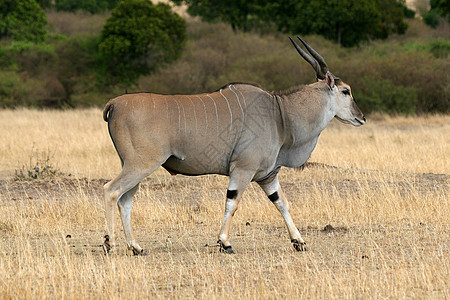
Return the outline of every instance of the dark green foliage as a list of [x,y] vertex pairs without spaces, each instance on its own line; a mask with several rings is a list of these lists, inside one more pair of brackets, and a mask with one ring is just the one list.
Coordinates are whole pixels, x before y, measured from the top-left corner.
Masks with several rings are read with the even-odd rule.
[[403,20],[406,9],[404,4],[395,0],[367,0],[363,1],[341,0],[322,0],[298,1],[282,0],[271,4],[277,26],[281,32],[307,34],[319,34],[344,46],[351,46],[358,45],[361,41],[380,38],[385,39],[392,33],[404,33],[407,28],[407,24]]
[[188,13],[193,16],[200,16],[205,21],[210,22],[221,21],[230,24],[234,30],[239,29],[245,31],[253,30],[254,28],[263,26],[264,21],[261,17],[265,14],[265,4],[270,1],[262,0],[230,0],[226,1],[220,0],[188,0],[184,1],[180,0],[173,0],[171,1],[177,4],[186,3],[188,6]]
[[440,16],[445,17],[446,17],[449,22],[450,22],[450,2],[447,0],[430,0],[430,8],[431,10],[435,10]]
[[46,35],[45,25],[47,24],[46,16],[39,5],[35,0],[0,0],[0,39],[9,38],[14,40],[23,41],[43,42]]
[[86,11],[92,13],[99,13],[104,11],[113,9],[117,4],[119,0],[55,0],[55,8],[60,11],[67,11],[74,12],[80,10]]
[[154,5],[148,0],[125,0],[120,2],[112,12],[112,16],[108,19],[103,30],[99,50],[102,55],[106,70],[105,76],[123,82],[134,82],[141,74],[145,74],[179,57],[186,39],[186,25],[184,20],[176,14],[172,12],[170,6],[163,4]]
[[40,7],[44,9],[49,8],[51,8],[53,5],[53,1],[51,0],[38,0],[36,1],[40,6]]
[[415,16],[415,11],[408,8],[404,3],[400,2],[400,3],[402,7],[403,13],[405,17],[405,18],[409,19],[413,19]]
[[259,0],[244,1],[240,0],[225,1],[213,0],[171,0],[177,4],[186,3],[190,14],[201,17],[206,21],[221,21],[231,24],[232,28],[247,31],[254,29],[262,31],[273,23],[280,32],[292,34],[319,34],[344,46],[354,46],[365,40],[379,38],[384,39],[393,33],[405,33],[408,24],[403,21],[406,13],[410,18],[414,13],[406,8],[403,2],[396,0],[362,0],[358,1],[348,0],[280,0],[275,1]]
[[344,46],[354,46],[363,40],[367,40],[374,27],[378,25],[381,18],[381,14],[376,5],[375,1],[330,0],[314,0],[310,1],[303,1],[296,6],[297,11],[302,13],[297,15],[293,22],[289,23],[289,27],[284,31],[297,32],[303,34],[309,34],[314,33],[319,34]]
[[433,28],[436,28],[439,24],[439,15],[437,11],[438,10],[430,10],[430,11],[423,13],[422,16],[424,23]]
[[439,18],[442,17],[446,18],[449,23],[450,21],[450,1],[446,0],[431,0],[430,3],[430,10],[422,14],[423,19],[424,23],[433,28],[436,28],[439,24]]
[[405,13],[410,14],[408,9],[403,3],[396,0],[376,0],[377,9],[380,13],[380,18],[376,26],[372,29],[367,30],[369,34],[376,38],[385,39],[392,33],[403,34],[407,31],[408,25],[403,19],[405,18]]

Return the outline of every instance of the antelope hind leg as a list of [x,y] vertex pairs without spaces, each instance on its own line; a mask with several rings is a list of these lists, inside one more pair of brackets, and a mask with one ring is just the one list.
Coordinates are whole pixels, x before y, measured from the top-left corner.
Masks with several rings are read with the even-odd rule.
[[131,215],[132,203],[133,197],[139,186],[139,182],[137,185],[127,192],[121,196],[117,203],[121,217],[122,222],[127,243],[128,247],[132,251],[134,255],[148,255],[149,253],[148,251],[144,251],[134,239],[131,228]]
[[114,234],[115,215],[114,206],[117,204],[121,213],[122,221],[129,248],[131,248],[135,254],[143,254],[145,253],[139,245],[134,240],[131,233],[131,222],[130,218],[132,198],[138,187],[139,182],[149,174],[153,172],[145,173],[139,172],[141,173],[137,175],[135,171],[128,172],[126,168],[123,168],[121,173],[114,180],[104,185],[105,197],[106,226],[107,232],[103,246],[106,253],[108,253],[115,247],[115,232]]

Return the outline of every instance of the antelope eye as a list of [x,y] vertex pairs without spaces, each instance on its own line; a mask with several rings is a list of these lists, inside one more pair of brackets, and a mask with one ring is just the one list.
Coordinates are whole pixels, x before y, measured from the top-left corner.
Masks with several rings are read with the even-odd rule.
[[350,95],[350,93],[348,89],[346,89],[341,92],[345,95]]

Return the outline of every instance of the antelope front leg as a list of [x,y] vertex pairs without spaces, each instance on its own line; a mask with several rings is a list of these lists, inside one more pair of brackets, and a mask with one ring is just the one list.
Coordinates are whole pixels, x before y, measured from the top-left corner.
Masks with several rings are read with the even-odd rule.
[[287,227],[290,237],[291,241],[296,251],[306,251],[306,242],[302,238],[297,228],[293,222],[292,218],[289,212],[289,204],[282,190],[276,175],[274,178],[259,183],[259,184],[266,194],[271,202],[274,204],[283,217]]
[[219,240],[218,241],[221,252],[232,254],[234,253],[229,240],[229,233],[231,226],[232,217],[234,216],[243,193],[245,189],[250,182],[253,175],[253,173],[243,173],[234,172],[230,177],[230,181],[229,186],[227,192],[227,196],[223,221],[219,236]]

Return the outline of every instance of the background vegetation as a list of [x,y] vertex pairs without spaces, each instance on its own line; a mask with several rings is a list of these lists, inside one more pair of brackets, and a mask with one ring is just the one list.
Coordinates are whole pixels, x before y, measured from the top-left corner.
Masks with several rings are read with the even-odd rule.
[[[112,29],[126,25],[123,21],[129,19],[125,13],[121,20],[117,20],[118,14],[108,12],[118,1],[91,1],[98,9],[82,7],[83,1],[78,1],[78,7],[61,8],[62,3],[71,3],[70,0],[52,2],[41,0],[40,5],[46,9],[42,23],[46,32],[43,37],[33,34],[38,40],[2,35],[0,42],[0,107],[17,107],[21,106],[65,108],[70,107],[101,106],[110,98],[128,91],[148,91],[164,93],[196,93],[214,90],[228,82],[243,81],[257,83],[268,90],[282,90],[295,85],[311,83],[314,79],[314,72],[298,55],[293,49],[284,33],[280,33],[276,25],[261,25],[261,30],[233,30],[232,26],[216,20],[212,23],[205,23],[196,18],[186,17],[185,21],[172,14],[157,14],[155,21],[141,20],[161,25],[153,26],[137,25],[135,35],[163,37],[147,39],[140,46],[132,39],[133,29],[118,34]],[[434,29],[425,25],[418,19],[401,19],[402,24],[407,24],[405,34],[398,34],[391,28],[385,39],[373,41],[361,41],[357,47],[343,48],[323,36],[311,34],[303,37],[324,56],[333,72],[353,87],[354,94],[364,112],[379,111],[393,113],[416,114],[434,112],[448,113],[450,106],[449,55],[450,51],[449,28],[445,10],[438,0],[430,9],[438,12],[438,22]],[[126,4],[149,2],[144,0],[121,0]],[[121,39],[119,43],[110,42],[114,34]],[[157,11],[156,7],[167,7],[151,5],[153,11]],[[171,32],[166,28],[178,28]],[[1,0],[0,5],[9,1]]]
[[381,38],[385,39],[392,33],[404,33],[409,25],[402,19],[406,17],[410,18],[414,16],[414,12],[405,6],[404,1],[396,0],[361,0],[357,1],[345,0],[299,0],[295,1],[287,0],[270,1],[264,0],[252,0],[248,1],[236,0],[227,1],[213,0],[171,0],[178,4],[185,3],[188,7],[187,11],[192,15],[199,16],[206,21],[222,21],[231,25],[233,30],[254,31],[260,32],[272,24],[278,31],[290,34],[319,34],[344,46],[354,46],[365,40]]

